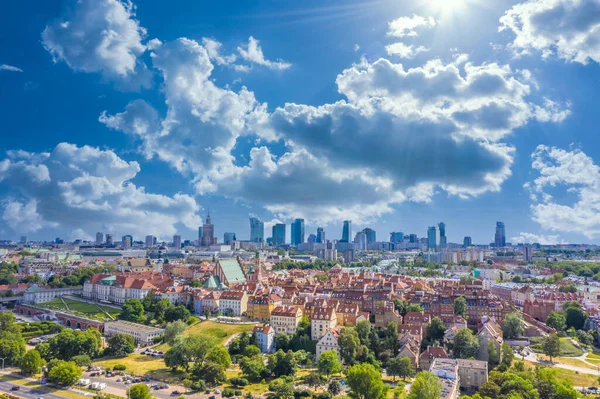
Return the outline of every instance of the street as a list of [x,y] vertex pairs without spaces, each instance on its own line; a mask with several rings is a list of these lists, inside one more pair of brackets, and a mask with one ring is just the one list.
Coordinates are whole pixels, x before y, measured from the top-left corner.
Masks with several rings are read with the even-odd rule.
[[[9,393],[23,398],[30,399],[42,398],[47,399],[64,399],[65,397],[58,394],[50,393],[38,389],[34,389],[21,385],[19,391],[11,391],[11,388],[18,384],[16,384],[11,382],[0,380],[0,392]],[[57,392],[61,392],[58,389]]]

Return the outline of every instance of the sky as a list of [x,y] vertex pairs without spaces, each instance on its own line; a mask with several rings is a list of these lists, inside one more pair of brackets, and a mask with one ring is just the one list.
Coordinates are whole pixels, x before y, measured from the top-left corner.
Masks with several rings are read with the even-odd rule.
[[600,243],[600,151],[599,124],[600,0],[394,0],[215,1],[23,0],[6,4],[0,19],[0,239],[92,239],[97,231],[140,238],[151,233],[168,242],[175,233],[192,240],[209,211],[220,241],[224,232],[235,232],[239,239],[249,239],[249,216],[262,218],[268,238],[273,223],[288,223],[297,218],[305,218],[307,235],[323,225],[328,239],[340,239],[343,219],[353,220],[353,232],[369,226],[377,231],[377,240],[387,240],[394,230],[426,236],[427,227],[444,221],[449,242],[460,242],[469,235],[477,245],[493,242],[496,220],[505,222],[507,240],[516,243]]

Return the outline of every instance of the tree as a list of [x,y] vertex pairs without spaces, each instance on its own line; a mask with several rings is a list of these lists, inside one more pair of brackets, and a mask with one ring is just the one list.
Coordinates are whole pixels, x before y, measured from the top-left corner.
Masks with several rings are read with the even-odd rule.
[[39,372],[41,367],[45,364],[45,362],[38,351],[34,349],[32,349],[25,354],[22,359],[20,364],[21,374],[28,376],[30,376]]
[[549,334],[542,342],[542,347],[543,353],[550,357],[550,361],[552,362],[552,358],[559,356],[560,352],[560,342],[559,338],[557,334]]
[[398,338],[399,340],[398,329],[398,325],[394,322],[389,322],[386,327],[384,334],[385,335],[384,346],[391,351],[393,357],[398,354],[399,349]]
[[150,399],[153,397],[152,396],[150,392],[150,388],[145,384],[141,383],[139,384],[135,384],[130,387],[127,391],[128,395],[127,395],[129,399]]
[[323,383],[323,379],[320,373],[318,372],[312,372],[308,374],[308,375],[304,377],[304,382],[310,387],[314,389],[322,385]]
[[577,338],[582,344],[586,345],[590,345],[594,342],[594,337],[589,333],[583,330],[578,330],[576,333]]
[[570,306],[565,310],[566,326],[567,329],[572,327],[576,330],[583,329],[587,320],[587,314],[581,307],[578,303],[578,306]]
[[361,342],[358,334],[355,328],[348,327],[344,327],[341,331],[338,340],[338,344],[341,358],[346,364],[351,365],[353,364],[358,352],[360,348]]
[[276,377],[285,376],[291,376],[295,375],[297,367],[297,363],[294,354],[291,350],[284,352],[281,350],[279,350],[269,358],[269,366],[272,372]]
[[505,365],[507,369],[510,368],[514,359],[514,353],[512,349],[508,343],[504,342],[501,347],[501,364]]
[[328,376],[332,374],[340,373],[341,369],[341,364],[338,359],[338,355],[336,351],[332,350],[328,351],[322,353],[317,363],[317,367],[320,372]]
[[466,309],[467,311],[466,304],[466,299],[463,297],[459,297],[454,300],[454,314],[462,316],[464,318],[466,318]]
[[154,316],[155,320],[159,323],[163,323],[165,320],[165,315],[168,309],[172,307],[171,303],[170,302],[167,298],[162,298],[154,304]]
[[351,390],[350,396],[354,399],[385,399],[387,396],[388,387],[382,382],[381,375],[373,365],[364,363],[352,366],[348,369],[347,378],[347,382]]
[[26,345],[25,341],[22,337],[20,327],[16,324],[16,320],[14,316],[11,312],[0,312],[0,357],[5,359],[5,365],[18,365],[26,351]]
[[404,379],[412,377],[415,375],[415,371],[413,365],[411,361],[408,357],[404,356],[405,357],[396,357],[389,359],[387,365],[386,370],[388,375],[392,375],[395,381],[395,376],[399,376],[399,377]]
[[463,328],[458,331],[454,339],[453,352],[455,358],[459,358],[466,359],[471,357],[475,357],[478,351],[478,346],[479,346],[477,338],[473,336],[473,333],[467,328]]
[[264,363],[263,358],[259,355],[249,358],[243,357],[240,362],[240,368],[244,377],[253,382],[259,382],[262,378],[266,378],[270,373]]
[[523,334],[524,328],[523,330],[523,325],[521,317],[517,312],[512,312],[507,315],[504,319],[503,326],[503,335],[505,339],[515,339],[519,337]]
[[184,332],[187,327],[186,323],[180,320],[179,320],[166,324],[164,335],[164,341],[170,345],[174,345],[178,337],[182,336]]
[[134,352],[135,348],[135,343],[133,337],[127,334],[117,333],[109,338],[108,341],[107,354],[114,356],[126,356],[126,355]]
[[134,298],[132,299],[128,299],[122,306],[122,311],[119,317],[123,320],[134,322],[144,322],[144,308],[140,300]]
[[75,362],[78,366],[82,367],[91,365],[91,360],[89,356],[87,355],[78,355],[71,358],[71,361]]
[[189,310],[183,305],[174,306],[167,309],[165,313],[165,321],[172,322],[178,320],[186,321],[190,318],[191,314]]
[[564,314],[558,312],[552,311],[548,316],[546,320],[546,324],[550,327],[554,328],[555,329],[559,332],[564,331],[566,328],[566,318]]
[[58,363],[51,368],[48,374],[48,380],[59,385],[67,386],[71,386],[75,384],[81,377],[83,373],[82,369],[75,362],[59,360]]
[[430,342],[439,341],[443,339],[446,329],[445,325],[439,317],[434,317],[428,325],[427,328],[427,337]]
[[500,352],[499,354],[496,346],[495,341],[490,341],[488,344],[488,361],[490,365],[490,368],[496,367],[499,364],[500,360]]
[[247,345],[243,353],[244,356],[247,357],[252,357],[261,353],[260,348],[254,345]]
[[441,399],[442,387],[441,383],[439,379],[435,374],[428,372],[419,372],[416,377],[411,388],[410,394],[407,397],[407,399]]
[[48,340],[49,349],[48,358],[55,358],[65,360],[69,360],[78,355],[87,355],[91,358],[98,356],[102,343],[102,337],[99,331],[94,329],[90,329],[83,331],[74,331],[70,329],[63,329],[60,333]]
[[369,338],[371,330],[371,324],[367,319],[356,324],[355,330],[356,330],[362,345],[368,345],[369,343]]
[[339,394],[341,392],[342,388],[342,387],[339,381],[335,380],[334,380],[329,383],[327,391],[333,396],[335,396]]

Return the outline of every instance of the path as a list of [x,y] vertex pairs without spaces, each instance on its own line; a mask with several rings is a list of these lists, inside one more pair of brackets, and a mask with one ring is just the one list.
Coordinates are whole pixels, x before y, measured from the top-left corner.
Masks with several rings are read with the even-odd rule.
[[594,368],[587,368],[575,366],[557,362],[552,362],[538,359],[536,354],[532,352],[525,357],[525,360],[535,363],[564,369],[574,371],[580,373],[597,376],[599,375],[598,367],[594,366]]

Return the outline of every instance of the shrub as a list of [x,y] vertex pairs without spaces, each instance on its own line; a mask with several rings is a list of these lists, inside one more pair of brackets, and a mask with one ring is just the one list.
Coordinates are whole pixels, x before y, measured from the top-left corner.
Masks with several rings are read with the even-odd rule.
[[121,364],[116,364],[115,366],[114,364],[113,370],[118,371],[122,371],[126,370],[127,367],[125,365]]
[[326,392],[322,393],[321,393],[313,397],[316,399],[331,399],[332,397],[330,393]]
[[203,380],[198,380],[191,385],[191,389],[195,391],[202,391],[206,389],[206,382]]
[[304,389],[306,390],[300,390],[294,391],[294,397],[297,398],[301,398],[310,397],[312,396],[312,392],[310,390]]
[[229,382],[233,385],[240,387],[241,386],[245,386],[249,384],[248,380],[244,378],[240,378],[234,377],[229,380]]
[[87,366],[91,365],[91,360],[89,356],[87,355],[78,355],[71,358],[71,360],[75,362],[78,366]]
[[222,397],[228,398],[231,397],[235,396],[235,392],[233,389],[229,388],[224,388],[222,392]]

